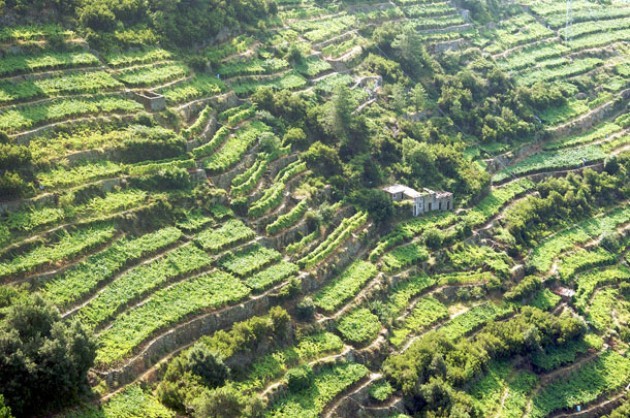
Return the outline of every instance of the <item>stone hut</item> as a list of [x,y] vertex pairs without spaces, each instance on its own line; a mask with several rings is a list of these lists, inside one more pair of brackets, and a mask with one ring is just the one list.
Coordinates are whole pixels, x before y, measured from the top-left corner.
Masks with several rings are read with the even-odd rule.
[[434,191],[425,187],[421,192],[406,186],[397,184],[383,188],[383,190],[390,195],[393,201],[411,200],[413,202],[412,211],[412,216],[418,216],[421,214],[433,211],[445,211],[453,209],[453,193],[442,191]]
[[166,109],[166,102],[165,97],[161,94],[150,91],[146,90],[148,91],[134,92],[135,100],[143,104],[146,110],[152,112],[156,112],[161,111]]

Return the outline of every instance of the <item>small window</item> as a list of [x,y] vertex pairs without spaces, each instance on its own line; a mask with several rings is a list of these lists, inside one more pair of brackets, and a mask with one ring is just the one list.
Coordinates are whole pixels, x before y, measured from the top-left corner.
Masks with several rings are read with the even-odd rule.
[[428,210],[431,211],[432,209],[432,203],[428,203]]

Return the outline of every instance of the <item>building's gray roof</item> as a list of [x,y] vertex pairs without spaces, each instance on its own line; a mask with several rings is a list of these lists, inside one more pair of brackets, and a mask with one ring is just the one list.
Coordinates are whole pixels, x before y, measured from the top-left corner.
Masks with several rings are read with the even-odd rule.
[[427,188],[425,188],[420,192],[410,187],[398,184],[397,184],[386,187],[382,189],[387,193],[394,194],[403,193],[407,198],[414,199],[423,196],[429,195],[433,195],[440,198],[452,197],[452,193],[448,192],[442,191],[437,192]]

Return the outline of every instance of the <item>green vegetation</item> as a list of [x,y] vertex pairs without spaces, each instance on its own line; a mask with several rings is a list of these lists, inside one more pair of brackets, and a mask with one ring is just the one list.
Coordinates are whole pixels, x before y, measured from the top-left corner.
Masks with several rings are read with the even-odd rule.
[[[573,3],[568,27],[566,3],[559,0],[481,1],[398,0],[394,1],[239,0],[151,1],[139,0],[0,0],[0,337],[0,416],[189,417],[335,416],[401,406],[401,417],[510,417],[554,415],[607,403],[629,382],[627,356],[630,327],[629,277],[630,119],[628,115],[630,8],[620,0]],[[451,206],[432,199],[429,190],[452,193]],[[393,196],[387,190],[396,183],[420,192]],[[610,415],[626,416],[624,406]]]
[[448,317],[448,310],[441,302],[430,296],[420,299],[415,305],[411,313],[405,318],[403,327],[394,330],[391,340],[394,345],[399,346],[402,344],[410,333],[419,332],[439,321]]
[[357,261],[349,267],[338,277],[316,294],[314,301],[317,306],[326,311],[333,311],[340,307],[343,303],[356,294],[365,283],[376,275],[377,271],[376,267],[370,263],[362,261]]
[[617,389],[625,384],[630,376],[630,362],[625,358],[614,352],[607,351],[591,362],[573,371],[565,378],[554,381],[536,395],[533,402],[532,416],[543,417],[556,410],[563,408],[571,408],[577,405],[581,405],[596,400],[598,396]]
[[66,305],[75,301],[88,293],[101,283],[114,275],[129,263],[147,256],[176,242],[182,236],[181,231],[173,227],[169,227],[144,235],[134,239],[124,238],[103,251],[90,256],[85,260],[45,284],[42,291],[46,298],[58,305]]
[[47,245],[38,246],[30,251],[5,261],[0,262],[0,278],[21,275],[32,272],[38,268],[48,265],[53,265],[75,257],[88,250],[99,246],[106,243],[114,237],[116,231],[110,224],[104,224],[98,227],[68,232],[64,231],[58,234],[57,240]]
[[241,277],[245,277],[265,266],[273,262],[277,261],[281,258],[281,254],[275,250],[264,247],[257,244],[246,249],[233,254],[229,254],[221,259],[219,263],[225,269]]
[[140,266],[127,272],[119,277],[106,288],[98,294],[79,310],[77,315],[82,323],[90,327],[94,327],[111,317],[123,306],[153,289],[185,274],[197,271],[211,263],[211,259],[202,251],[191,245],[186,245],[171,252],[152,263]]
[[203,275],[191,280],[183,282],[157,292],[143,304],[117,318],[110,327],[99,336],[100,346],[97,352],[96,363],[100,365],[107,365],[119,360],[130,353],[139,344],[154,332],[186,316],[204,309],[215,309],[240,300],[247,296],[249,291],[240,281],[229,274],[221,272],[217,272]]
[[232,219],[227,221],[218,228],[214,229],[207,229],[197,234],[195,240],[205,251],[217,252],[240,242],[246,241],[255,237],[255,232],[245,225],[242,221],[236,219]]
[[381,329],[381,325],[377,316],[372,313],[367,309],[363,308],[354,311],[342,317],[337,326],[337,328],[345,340],[353,343],[364,344],[373,341],[377,336]]
[[245,282],[247,286],[254,290],[259,292],[264,290],[271,286],[284,281],[298,272],[298,266],[289,262],[281,261],[280,263],[272,265],[272,266],[253,275],[247,278]]
[[362,365],[349,363],[334,366],[323,369],[315,375],[312,385],[305,389],[280,400],[277,405],[273,405],[268,415],[272,417],[317,417],[323,410],[326,404],[345,389],[362,378],[368,373],[368,369]]

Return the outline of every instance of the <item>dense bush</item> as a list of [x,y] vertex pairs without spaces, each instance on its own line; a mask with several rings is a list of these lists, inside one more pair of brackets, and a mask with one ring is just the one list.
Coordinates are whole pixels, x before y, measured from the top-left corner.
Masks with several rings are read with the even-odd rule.
[[122,162],[132,163],[149,160],[159,160],[172,158],[183,155],[186,151],[186,142],[183,137],[174,133],[173,131],[158,127],[151,128],[140,125],[134,125],[128,129],[128,134],[117,147],[119,158]]
[[625,169],[612,176],[605,172],[597,173],[591,170],[586,170],[581,174],[571,174],[563,178],[552,178],[541,182],[537,186],[540,196],[529,196],[521,201],[517,201],[511,209],[506,212],[505,223],[509,232],[516,240],[517,244],[527,244],[532,243],[551,228],[565,223],[567,219],[578,220],[591,215],[597,207],[608,205],[612,201],[620,201],[627,198],[630,191],[627,186],[629,177]]
[[312,368],[307,365],[306,366],[298,367],[290,370],[286,373],[286,377],[289,390],[294,393],[297,393],[310,387],[314,379],[314,374]]
[[0,379],[5,400],[15,414],[25,416],[44,412],[61,406],[73,401],[87,389],[87,372],[94,362],[96,345],[92,338],[77,322],[70,324],[64,323],[57,309],[39,296],[35,295],[23,300],[8,308],[6,315],[0,322]]
[[471,339],[464,339],[455,342],[443,333],[432,332],[415,341],[403,354],[390,356],[383,364],[384,373],[403,393],[412,403],[417,410],[441,411],[444,416],[461,408],[474,415],[472,407],[460,398],[462,393],[458,391],[466,382],[483,375],[485,368],[491,360],[514,355],[528,355],[544,347],[565,343],[581,335],[585,329],[584,325],[580,320],[569,315],[557,317],[534,308],[524,307],[521,314],[503,322],[491,322]]
[[234,0],[226,3],[220,0],[170,1],[166,2],[153,0],[149,2],[149,18],[153,27],[166,40],[181,46],[189,46],[194,43],[207,39],[216,35],[224,28],[238,28],[244,25],[254,24],[258,20],[273,15],[277,8],[274,0]]

